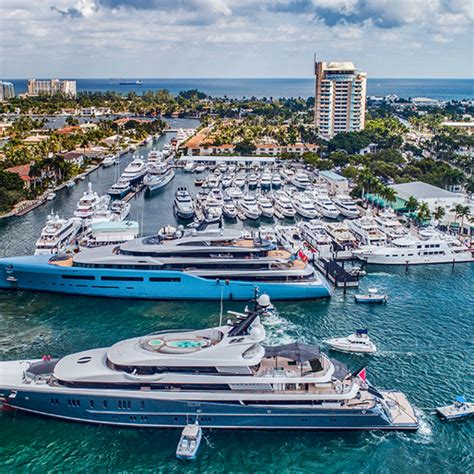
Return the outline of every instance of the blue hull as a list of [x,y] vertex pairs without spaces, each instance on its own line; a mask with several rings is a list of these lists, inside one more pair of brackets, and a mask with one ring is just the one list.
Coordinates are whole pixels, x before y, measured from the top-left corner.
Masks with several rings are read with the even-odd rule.
[[202,428],[265,429],[302,429],[325,430],[378,429],[416,429],[416,425],[393,425],[379,408],[367,409],[341,409],[312,406],[279,407],[274,405],[254,405],[235,403],[200,401],[173,401],[145,398],[140,398],[140,393],[130,393],[113,396],[109,394],[104,395],[77,393],[45,393],[21,390],[17,392],[14,398],[8,400],[8,406],[35,414],[75,421],[135,427],[152,427],[157,428],[182,427],[197,420]]
[[230,281],[207,279],[177,271],[90,268],[64,267],[48,264],[49,256],[29,256],[0,259],[0,288],[9,289],[22,289],[92,296],[129,298],[164,299],[174,299],[244,300],[253,299],[255,292],[255,286],[275,300],[309,299],[329,297],[332,289],[325,280],[293,283],[278,282]]

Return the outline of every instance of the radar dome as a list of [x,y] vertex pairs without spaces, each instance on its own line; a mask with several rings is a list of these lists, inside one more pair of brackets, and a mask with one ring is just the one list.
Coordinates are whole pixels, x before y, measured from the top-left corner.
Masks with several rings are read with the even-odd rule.
[[257,302],[259,306],[264,307],[269,307],[271,304],[270,298],[267,294],[263,294],[258,298]]
[[251,330],[250,333],[250,335],[251,339],[256,340],[260,340],[263,336],[264,338],[264,330],[262,326],[260,325],[254,325]]

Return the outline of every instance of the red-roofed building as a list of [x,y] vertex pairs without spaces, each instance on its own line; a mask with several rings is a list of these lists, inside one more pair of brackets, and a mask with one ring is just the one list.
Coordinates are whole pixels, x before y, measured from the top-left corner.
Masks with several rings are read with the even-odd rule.
[[65,161],[75,165],[82,166],[84,159],[84,154],[80,152],[76,151],[70,151],[63,154],[62,155]]
[[5,169],[5,171],[11,173],[18,174],[24,183],[24,186],[29,189],[31,187],[31,183],[34,179],[29,176],[30,168],[30,164],[24,164],[26,165],[21,165]]
[[55,132],[62,135],[67,135],[78,131],[82,131],[82,130],[80,126],[67,126],[69,127],[64,127],[60,129],[59,129]]

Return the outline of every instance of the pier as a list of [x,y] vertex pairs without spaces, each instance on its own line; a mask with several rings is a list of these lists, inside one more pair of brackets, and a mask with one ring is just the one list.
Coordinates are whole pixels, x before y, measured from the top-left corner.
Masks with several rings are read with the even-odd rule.
[[345,266],[339,264],[336,260],[332,259],[321,258],[319,259],[313,259],[313,265],[337,288],[342,288],[346,289],[348,287],[358,288],[360,277],[349,273],[344,267]]

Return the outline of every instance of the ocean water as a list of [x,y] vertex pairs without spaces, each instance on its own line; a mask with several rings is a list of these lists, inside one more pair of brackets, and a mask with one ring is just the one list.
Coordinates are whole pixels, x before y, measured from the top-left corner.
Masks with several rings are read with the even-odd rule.
[[[140,94],[148,90],[168,89],[171,93],[176,94],[184,90],[197,89],[211,96],[235,98],[249,97],[305,97],[314,96],[314,78],[255,78],[233,79],[212,78],[166,79],[154,78],[142,79],[143,84],[139,86],[133,85],[119,85],[120,79],[94,79],[77,79],[77,91],[97,91],[104,92],[110,90],[125,93],[132,91]],[[462,99],[474,99],[474,79],[404,79],[368,78],[367,94],[381,96],[392,94],[407,98],[423,96],[441,100]],[[27,89],[27,79],[13,79],[16,93],[24,93]]]
[[[268,343],[275,344],[298,340],[315,344],[327,337],[348,334],[360,327],[367,327],[380,352],[373,356],[330,353],[355,370],[367,364],[369,380],[377,387],[404,390],[421,419],[421,429],[415,433],[391,432],[313,432],[207,431],[196,462],[186,463],[175,458],[175,450],[181,431],[105,427],[59,421],[20,413],[0,412],[0,472],[174,472],[248,472],[407,473],[466,473],[474,471],[473,421],[444,423],[434,413],[434,407],[448,403],[459,393],[474,400],[474,293],[474,264],[409,268],[369,267],[369,275],[362,280],[362,291],[373,285],[388,293],[391,300],[384,306],[354,305],[352,289],[345,295],[338,290],[330,300],[277,303],[277,314],[265,320]],[[89,348],[108,346],[119,340],[167,328],[202,328],[219,324],[219,302],[168,302],[93,298],[23,291],[0,291],[0,360],[39,357],[44,354],[59,356]],[[76,187],[59,192],[56,199],[21,218],[0,221],[0,257],[31,252],[49,211],[70,215],[88,183],[80,182]],[[150,197],[142,193],[132,201],[131,218],[143,223],[145,235],[155,232],[163,225],[175,221],[171,209],[171,201],[177,186],[186,185],[194,192],[191,175],[178,172],[176,178],[161,192]],[[114,181],[117,171],[108,167],[89,175],[94,188],[103,193]],[[224,310],[242,310],[242,302],[225,302]],[[169,136],[139,151],[144,154],[152,146],[161,146]],[[123,159],[120,169],[130,160],[129,156]]]

